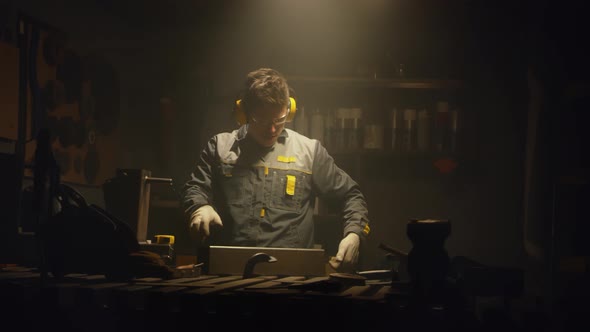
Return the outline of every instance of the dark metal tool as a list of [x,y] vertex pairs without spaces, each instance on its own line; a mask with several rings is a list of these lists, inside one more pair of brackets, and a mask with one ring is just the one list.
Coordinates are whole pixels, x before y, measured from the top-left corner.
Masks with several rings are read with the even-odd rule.
[[254,254],[252,257],[250,257],[245,265],[244,271],[243,274],[243,279],[255,277],[256,276],[253,272],[256,265],[257,264],[262,262],[271,263],[278,261],[275,257],[269,255],[263,252],[262,252]]

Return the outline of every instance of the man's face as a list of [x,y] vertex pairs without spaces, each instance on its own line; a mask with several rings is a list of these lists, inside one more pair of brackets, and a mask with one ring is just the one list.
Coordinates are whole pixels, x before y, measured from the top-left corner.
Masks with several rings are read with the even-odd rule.
[[279,106],[267,106],[256,109],[249,117],[249,128],[248,133],[259,145],[266,147],[270,147],[274,145],[277,140],[279,135],[283,130],[289,113],[286,106],[281,107]]

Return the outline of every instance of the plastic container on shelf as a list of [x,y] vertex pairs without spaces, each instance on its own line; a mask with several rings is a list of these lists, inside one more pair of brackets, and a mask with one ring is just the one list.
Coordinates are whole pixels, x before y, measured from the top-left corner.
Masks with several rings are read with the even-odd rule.
[[400,116],[401,112],[397,108],[393,108],[390,112],[389,119],[390,126],[388,129],[387,137],[388,136],[389,147],[392,151],[396,151],[400,150],[401,146],[400,141]]
[[301,107],[297,112],[297,113],[294,120],[294,129],[299,133],[305,136],[309,136],[309,120],[308,118],[304,107]]
[[357,149],[361,146],[361,136],[360,129],[361,131],[362,109],[360,108],[350,108],[350,114],[351,126],[349,129],[349,136],[348,149],[354,150]]
[[402,138],[401,142],[403,151],[412,151],[416,150],[417,146],[417,137],[416,114],[416,109],[410,108],[404,109],[403,119],[404,119],[403,123]]
[[370,124],[364,125],[364,132],[363,147],[366,149],[372,149],[381,150],[383,149],[384,135],[384,130],[383,125],[374,123]]
[[450,147],[450,116],[449,105],[448,101],[441,100],[437,102],[436,107],[434,122],[434,147],[437,152],[445,152],[449,151]]
[[324,115],[321,113],[319,108],[315,108],[311,115],[310,122],[310,137],[319,140],[323,145],[325,141],[324,130]]
[[335,112],[335,123],[333,135],[334,149],[336,151],[348,151],[358,149],[361,145],[361,132],[360,134],[362,115],[362,108],[338,108]]
[[418,111],[417,130],[417,149],[420,151],[428,151],[430,148],[430,144],[431,128],[430,124],[431,120],[430,112],[426,109],[422,109]]

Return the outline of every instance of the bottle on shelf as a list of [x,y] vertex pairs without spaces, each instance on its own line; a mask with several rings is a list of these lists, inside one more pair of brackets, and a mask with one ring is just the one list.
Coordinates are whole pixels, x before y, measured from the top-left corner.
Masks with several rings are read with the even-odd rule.
[[459,120],[460,113],[460,109],[456,108],[451,111],[450,118],[450,150],[453,154],[454,153],[458,152],[459,134],[460,128],[460,118]]
[[436,152],[448,152],[450,145],[450,116],[449,105],[448,101],[441,100],[437,102],[436,107],[435,117],[434,126],[435,124],[434,133],[434,147]]
[[400,140],[401,142],[400,133],[400,122],[401,115],[400,117],[401,112],[397,108],[393,108],[390,112],[390,127],[388,130],[388,142],[390,143],[389,148],[393,151],[399,151],[401,148]]
[[332,151],[334,147],[334,119],[332,110],[325,113],[324,122],[324,145],[328,150]]
[[416,109],[410,108],[406,108],[404,111],[403,118],[404,118],[402,134],[402,138],[401,142],[403,151],[408,151],[408,152],[416,150],[417,131],[416,124]]
[[309,136],[309,119],[308,119],[305,111],[305,107],[301,107],[297,112],[294,122],[294,129],[299,133],[305,136]]
[[383,141],[384,129],[382,124],[374,122],[372,122],[365,125],[364,129],[363,148],[371,150],[379,150],[383,149]]
[[345,147],[345,139],[344,132],[346,116],[346,109],[342,108],[335,109],[335,121],[333,129],[331,134],[332,138],[332,151],[337,152],[342,151]]
[[360,133],[362,116],[362,108],[337,108],[335,114],[335,124],[333,134],[333,145],[334,151],[350,151],[358,149],[361,145],[362,137]]
[[311,115],[310,132],[310,137],[319,140],[323,145],[325,140],[324,135],[324,117],[319,108],[315,108]]
[[349,116],[351,121],[351,126],[352,127],[348,128],[349,135],[347,135],[349,139],[347,148],[351,150],[357,150],[361,145],[362,137],[360,133],[361,128],[362,112],[362,108],[351,108],[349,112]]
[[431,128],[430,124],[431,118],[429,110],[425,108],[418,111],[417,130],[417,149],[420,151],[430,151],[430,140]]

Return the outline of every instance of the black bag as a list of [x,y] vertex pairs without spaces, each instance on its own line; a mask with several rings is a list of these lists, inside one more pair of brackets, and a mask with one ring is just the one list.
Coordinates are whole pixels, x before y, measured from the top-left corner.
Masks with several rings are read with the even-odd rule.
[[70,273],[101,274],[112,280],[127,280],[139,277],[155,277],[167,279],[174,277],[175,270],[167,265],[160,256],[152,252],[141,250],[135,233],[131,227],[126,223],[97,205],[87,203],[83,196],[73,188],[67,185],[59,184],[56,196],[56,202],[60,207],[59,211],[50,217],[48,221],[41,227],[40,240],[44,249],[44,255],[48,270],[57,278],[61,278]]
[[130,254],[139,251],[140,247],[135,234],[128,224],[110,214],[99,206],[87,203],[83,196],[73,188],[64,184],[60,184],[57,191],[56,202],[60,207],[57,213],[49,217],[48,221],[40,229],[40,238],[43,245],[45,257],[48,269],[56,277],[62,277],[67,273],[103,274],[112,279],[128,279],[133,277],[133,272],[128,263]]

